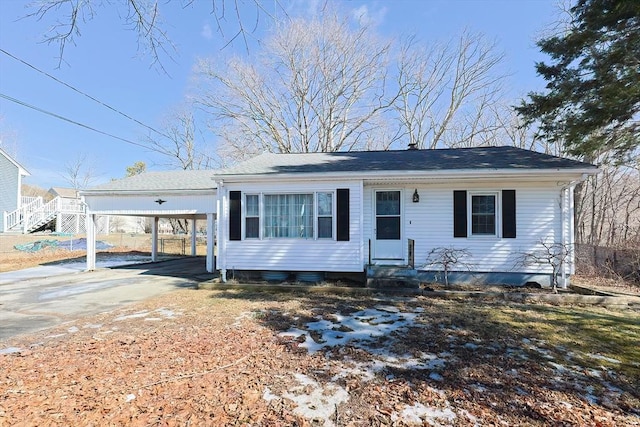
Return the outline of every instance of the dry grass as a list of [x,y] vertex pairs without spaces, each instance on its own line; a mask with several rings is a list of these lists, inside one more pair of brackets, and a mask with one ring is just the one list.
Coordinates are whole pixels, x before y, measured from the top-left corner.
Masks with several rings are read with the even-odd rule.
[[[31,253],[15,249],[15,245],[22,245],[43,240],[51,240],[66,241],[72,239],[71,237],[55,236],[50,233],[24,234],[8,234],[0,233],[0,272],[16,270],[68,259],[83,259],[86,255],[86,250],[76,250],[72,251],[61,249],[46,248],[40,251]],[[99,235],[96,239],[110,244],[115,247],[107,251],[99,251],[103,253],[124,253],[128,252],[145,253],[150,253],[151,247],[151,236],[146,234],[132,234],[123,233],[119,234]],[[190,236],[161,235],[159,239],[164,242],[159,243],[166,254],[183,254],[183,250],[190,255],[191,243]],[[196,247],[197,255],[206,255],[206,242],[199,239]],[[73,236],[74,240],[86,238],[84,235]]]
[[[1,356],[0,391],[0,425],[346,425],[355,426],[388,425],[637,425],[640,421],[640,353],[635,343],[640,342],[640,314],[631,311],[619,312],[602,309],[460,301],[425,298],[365,298],[321,296],[314,294],[274,294],[266,292],[180,290],[118,311],[81,319],[47,331],[3,342],[0,348],[15,347],[23,350]],[[354,341],[311,354],[299,346],[302,340],[278,335],[294,327],[322,342],[322,335],[309,329],[310,322],[333,322],[373,306],[416,316],[410,325],[385,334],[363,347]],[[431,368],[402,364],[402,360],[421,360]]]

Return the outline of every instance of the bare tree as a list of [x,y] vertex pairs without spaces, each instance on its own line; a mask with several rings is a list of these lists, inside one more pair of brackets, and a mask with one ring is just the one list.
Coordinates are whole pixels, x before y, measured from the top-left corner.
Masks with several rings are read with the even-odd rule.
[[61,176],[70,186],[72,188],[76,190],[82,190],[90,186],[97,177],[97,174],[94,166],[91,161],[88,160],[86,154],[78,154],[74,160],[71,160],[65,164],[63,172]]
[[[164,61],[171,60],[177,51],[168,33],[165,18],[170,14],[161,12],[169,7],[169,2],[161,2],[157,0],[118,0],[111,2],[104,2],[100,0],[42,0],[31,3],[31,11],[27,16],[41,20],[52,19],[52,23],[43,37],[45,42],[57,45],[59,50],[59,64],[63,62],[66,47],[70,44],[74,45],[81,34],[81,28],[90,21],[105,7],[116,7],[125,27],[134,31],[137,35],[139,53],[151,58],[152,64],[165,72]],[[246,47],[248,46],[247,36],[254,32],[262,15],[270,17],[271,13],[260,0],[212,0],[208,3],[189,0],[181,0],[181,8],[197,6],[207,4],[210,10],[205,10],[215,18],[218,34],[229,44],[239,37],[243,39]],[[275,11],[286,14],[280,3],[276,0],[272,4]],[[236,22],[230,34],[226,35],[224,28],[228,22]],[[243,8],[244,4],[253,6],[253,13]]]
[[162,165],[173,169],[194,170],[205,169],[212,166],[213,158],[207,152],[203,134],[199,130],[193,112],[185,107],[181,107],[169,114],[162,125],[162,133],[150,133],[146,138],[146,144],[154,151],[166,157],[167,161]]
[[580,190],[576,192],[576,241],[581,244],[586,244],[594,246],[625,247],[640,236],[640,173],[637,164],[617,165],[605,164],[601,165],[602,171],[599,175],[590,177],[581,185]]
[[[165,156],[168,161],[163,165],[173,169],[192,170],[197,170],[211,168],[214,162],[214,158],[207,154],[206,146],[203,135],[198,129],[193,112],[186,107],[182,107],[171,113],[165,120],[160,133],[150,133],[145,140],[152,150]],[[182,232],[189,233],[189,224],[187,220],[170,218],[169,222],[174,233]]]
[[471,257],[471,253],[466,249],[450,247],[438,247],[432,249],[427,256],[426,261],[425,268],[433,267],[442,272],[445,286],[449,287],[449,274],[453,268],[463,269],[471,272],[473,265],[469,260]]
[[296,19],[282,24],[266,42],[258,63],[253,64],[236,57],[229,60],[224,66],[219,59],[201,61],[198,68],[204,86],[198,101],[213,117],[215,125],[224,141],[226,153],[241,159],[263,151],[286,153],[345,151],[370,147],[384,121],[379,117],[396,98],[387,95],[387,66],[390,44],[375,37],[368,27],[353,28],[334,13],[328,13],[312,20]]
[[[409,38],[401,47],[398,61],[397,84],[400,89],[400,95],[394,105],[401,129],[398,136],[419,148],[435,148],[455,142],[464,145],[472,145],[482,133],[494,130],[499,124],[484,112],[497,103],[500,98],[502,82],[506,76],[497,70],[505,55],[498,53],[495,42],[490,42],[483,35],[464,31],[457,40],[442,44],[421,45],[413,38]],[[455,128],[455,138],[447,136]]]

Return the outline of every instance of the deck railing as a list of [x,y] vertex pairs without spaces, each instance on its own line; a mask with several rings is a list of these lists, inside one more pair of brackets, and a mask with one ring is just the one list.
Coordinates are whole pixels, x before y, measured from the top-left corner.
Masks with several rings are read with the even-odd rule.
[[43,204],[43,198],[38,196],[39,197],[22,197],[21,199],[22,205],[12,212],[3,212],[4,218],[4,232],[11,230],[21,224],[25,217],[41,208]]
[[21,202],[20,206],[24,206],[29,204],[37,200],[42,198],[38,196],[31,197],[33,196],[22,196],[21,198]]
[[19,230],[25,233],[32,231],[52,220],[58,213],[77,214],[81,214],[85,212],[85,206],[80,200],[57,197],[44,204],[42,197],[22,197],[23,205],[14,211],[10,212],[3,212],[4,220],[3,227],[5,232],[12,230],[18,231]]

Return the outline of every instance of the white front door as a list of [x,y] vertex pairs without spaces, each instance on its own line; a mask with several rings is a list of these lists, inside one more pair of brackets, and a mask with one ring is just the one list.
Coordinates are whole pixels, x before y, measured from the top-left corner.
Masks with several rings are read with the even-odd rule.
[[396,263],[404,261],[403,243],[401,238],[402,234],[402,202],[401,191],[397,190],[376,190],[374,197],[374,222],[373,259],[378,262],[389,262]]

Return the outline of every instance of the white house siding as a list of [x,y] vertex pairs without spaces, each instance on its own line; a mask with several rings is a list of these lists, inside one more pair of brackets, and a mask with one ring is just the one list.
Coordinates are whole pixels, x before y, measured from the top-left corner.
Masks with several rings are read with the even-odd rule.
[[3,212],[12,212],[18,208],[18,202],[20,198],[20,179],[19,168],[12,162],[0,153],[0,232],[4,231],[4,217]]
[[[93,213],[98,213],[106,215],[133,215],[148,216],[153,215],[158,216],[185,215],[198,213],[202,214],[215,212],[215,196],[212,194],[187,195],[177,194],[164,194],[160,197],[157,195],[150,196],[146,195],[124,195],[120,194],[116,196],[104,195],[88,195],[84,196]],[[161,205],[155,201],[161,199],[165,201]]]
[[[373,239],[373,194],[376,189],[390,190],[395,189],[403,190],[403,223],[402,238],[405,243],[404,256],[408,261],[408,239],[415,240],[415,267],[419,268],[424,267],[428,253],[434,248],[447,247],[466,249],[473,256],[465,261],[477,272],[510,272],[515,271],[537,273],[551,273],[551,269],[539,266],[529,266],[525,268],[518,265],[519,254],[532,251],[541,239],[557,242],[561,242],[561,187],[554,182],[539,184],[488,182],[476,182],[463,184],[451,183],[447,184],[365,185],[364,194],[364,239],[368,248],[368,239]],[[499,192],[504,189],[516,190],[516,238],[486,237],[453,238],[453,191],[458,190]],[[414,189],[418,190],[420,201],[416,203],[411,202]],[[501,220],[496,226],[501,234]]]
[[[362,272],[364,268],[361,221],[362,191],[361,181],[304,182],[233,184],[225,183],[223,188],[224,194],[224,207],[220,220],[221,232],[224,239],[224,258],[220,260],[219,268],[229,270],[267,270],[345,272]],[[238,241],[228,241],[228,203],[229,191],[242,191],[244,208],[244,194],[262,194],[328,192],[334,192],[334,238],[336,233],[335,220],[335,190],[348,188],[350,212],[349,223],[349,241],[337,241],[333,239],[297,239],[293,238],[271,239],[245,239]]]

